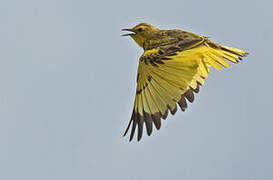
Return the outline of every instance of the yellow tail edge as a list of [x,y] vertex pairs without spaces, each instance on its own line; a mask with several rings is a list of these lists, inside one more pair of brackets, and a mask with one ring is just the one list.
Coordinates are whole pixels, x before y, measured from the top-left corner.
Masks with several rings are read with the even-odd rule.
[[219,56],[234,63],[238,63],[238,60],[242,60],[242,57],[246,56],[248,53],[245,51],[239,49],[226,46],[222,46],[210,41],[207,41],[205,44],[212,49],[212,53],[217,56]]

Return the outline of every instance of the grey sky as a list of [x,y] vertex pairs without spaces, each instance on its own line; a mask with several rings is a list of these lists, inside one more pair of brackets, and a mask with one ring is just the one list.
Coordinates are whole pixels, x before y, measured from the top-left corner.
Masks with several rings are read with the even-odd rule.
[[[5,180],[95,180],[106,179],[129,180],[155,179],[160,180],[172,179],[203,180],[266,180],[273,179],[272,164],[273,143],[272,96],[273,87],[272,83],[273,63],[272,59],[273,25],[272,2],[268,0],[254,1],[239,1],[235,0],[223,1],[214,0],[208,1],[148,1],[144,0],[132,1],[78,1],[60,0],[36,1],[32,0],[18,1],[2,1],[0,9],[0,50],[0,179]],[[164,29],[177,28],[207,36],[220,44],[243,49],[251,53],[242,62],[220,72],[211,71],[208,79],[193,103],[184,113],[179,110],[175,116],[170,116],[164,121],[160,131],[154,131],[151,137],[144,136],[141,142],[128,142],[128,137],[124,138],[122,136],[131,114],[134,99],[137,64],[142,51],[131,39],[120,36],[120,29],[132,27],[140,22],[147,22]]]

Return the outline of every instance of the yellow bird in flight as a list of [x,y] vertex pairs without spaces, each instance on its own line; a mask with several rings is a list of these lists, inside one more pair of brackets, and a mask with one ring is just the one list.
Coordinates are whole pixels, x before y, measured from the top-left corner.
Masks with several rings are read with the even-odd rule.
[[188,32],[176,29],[172,30],[161,30],[147,23],[141,23],[130,29],[123,29],[121,30],[131,32],[122,36],[131,36],[138,45],[145,50],[139,60],[137,76],[137,86],[136,93],[132,115],[124,135],[125,136],[132,125],[129,141],[133,139],[136,128],[138,129],[137,139],[138,141],[142,138],[144,124],[145,124],[147,133],[150,137],[154,125],[159,130],[161,126],[161,119],[166,119],[169,111],[173,115],[177,112],[177,103],[183,112],[187,107],[187,101],[194,102],[194,93],[199,93],[199,86],[204,84],[204,79],[208,77],[209,68],[211,66],[217,70],[221,70],[221,66],[226,67],[230,66],[227,61],[235,63],[247,54],[245,51],[230,47],[220,45],[210,41],[207,37],[201,36]]

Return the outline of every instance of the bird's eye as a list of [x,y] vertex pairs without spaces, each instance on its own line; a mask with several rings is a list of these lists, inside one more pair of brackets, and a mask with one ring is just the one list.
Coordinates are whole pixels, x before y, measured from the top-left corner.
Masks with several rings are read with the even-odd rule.
[[142,28],[138,28],[138,32],[142,32],[143,29]]

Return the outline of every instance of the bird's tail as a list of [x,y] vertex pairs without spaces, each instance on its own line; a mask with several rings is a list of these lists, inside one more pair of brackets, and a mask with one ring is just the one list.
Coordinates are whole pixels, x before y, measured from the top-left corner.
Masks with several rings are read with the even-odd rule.
[[223,66],[225,67],[229,67],[230,65],[224,60],[227,60],[233,63],[238,63],[240,59],[241,61],[242,59],[242,57],[247,55],[247,52],[244,51],[239,49],[225,46],[222,46],[208,40],[209,41],[205,42],[205,46],[208,48],[206,53],[204,53],[204,59],[205,63],[209,68],[209,66],[213,66],[216,70],[220,70],[221,68],[221,66],[219,66],[219,64]]
[[210,41],[208,41],[204,43],[206,44],[205,45],[210,48],[208,49],[212,52],[211,53],[215,55],[223,58],[234,63],[238,63],[238,60],[241,60],[241,56],[242,57],[248,54],[244,51],[239,49],[225,46],[222,46]]

